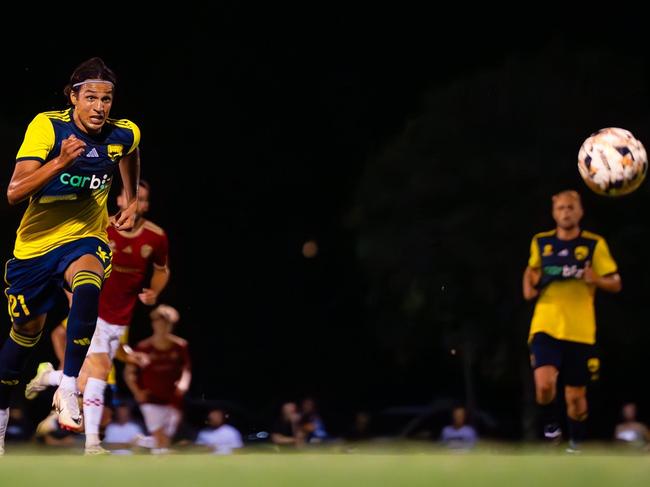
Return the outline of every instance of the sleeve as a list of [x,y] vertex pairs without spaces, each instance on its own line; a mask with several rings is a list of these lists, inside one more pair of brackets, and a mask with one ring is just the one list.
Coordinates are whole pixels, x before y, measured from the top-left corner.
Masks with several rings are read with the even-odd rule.
[[37,160],[44,164],[48,155],[52,150],[55,144],[55,134],[53,125],[49,118],[40,112],[32,121],[27,128],[24,139],[16,157],[16,163],[25,160]]
[[140,139],[140,130],[138,126],[134,123],[129,121],[129,125],[132,131],[133,137],[133,141],[131,146],[127,153],[127,154],[131,154],[139,145]]
[[160,237],[158,242],[154,249],[153,254],[153,262],[155,266],[159,267],[166,267],[168,263],[168,240],[167,236],[164,232]]
[[111,424],[110,424],[106,426],[103,440],[104,440],[105,443],[117,443],[117,435],[114,434],[115,427]]
[[473,442],[474,442],[478,441],[478,434],[475,428],[471,427],[470,426],[469,433],[469,439]]
[[209,446],[210,444],[207,433],[205,430],[201,430],[199,433],[195,442],[195,444],[200,445],[204,445]]
[[604,239],[599,239],[595,247],[592,259],[592,267],[596,274],[603,276],[616,273],[618,269],[616,263],[611,255],[607,244]]
[[537,237],[533,237],[530,247],[530,256],[528,262],[528,266],[532,268],[540,268],[542,263],[540,254],[539,250],[539,246]]

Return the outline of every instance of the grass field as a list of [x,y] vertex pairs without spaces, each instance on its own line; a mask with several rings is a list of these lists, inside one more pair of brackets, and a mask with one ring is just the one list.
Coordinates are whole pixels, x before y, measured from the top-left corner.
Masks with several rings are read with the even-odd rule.
[[496,486],[503,487],[526,486],[583,486],[650,486],[650,454],[628,453],[603,449],[587,450],[578,455],[563,454],[561,450],[549,451],[482,448],[472,453],[452,453],[442,450],[405,448],[400,452],[385,452],[375,449],[344,453],[335,451],[287,453],[245,453],[226,457],[195,453],[160,456],[149,455],[84,457],[78,453],[44,454],[42,450],[17,449],[0,458],[0,487],[34,486],[51,487],[57,486],[114,487],[130,486],[181,487],[208,486],[356,486]]

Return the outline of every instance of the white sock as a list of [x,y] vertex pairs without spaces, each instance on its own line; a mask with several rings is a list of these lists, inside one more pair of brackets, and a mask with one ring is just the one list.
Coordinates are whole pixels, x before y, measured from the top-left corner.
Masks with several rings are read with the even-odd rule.
[[4,454],[4,449],[5,435],[8,422],[9,418],[9,408],[4,409],[0,409],[0,455]]
[[63,370],[56,370],[47,373],[43,375],[43,381],[46,385],[51,386],[58,386],[61,382],[63,375]]
[[71,377],[64,374],[62,374],[62,378],[61,378],[59,386],[60,388],[68,391],[72,391],[77,392],[76,377]]
[[86,442],[86,446],[93,446],[99,444],[99,428],[103,411],[104,399],[104,391],[107,385],[106,381],[90,377],[87,381],[83,396],[83,411],[85,426]]

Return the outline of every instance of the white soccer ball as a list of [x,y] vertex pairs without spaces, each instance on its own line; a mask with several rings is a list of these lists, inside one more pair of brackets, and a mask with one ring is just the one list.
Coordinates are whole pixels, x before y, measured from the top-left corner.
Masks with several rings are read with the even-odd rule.
[[644,146],[627,130],[620,128],[604,128],[593,134],[585,140],[580,148],[578,156],[578,168],[581,176],[589,188],[599,194],[609,196],[619,196],[631,193],[639,187],[645,178],[648,165],[647,155]]

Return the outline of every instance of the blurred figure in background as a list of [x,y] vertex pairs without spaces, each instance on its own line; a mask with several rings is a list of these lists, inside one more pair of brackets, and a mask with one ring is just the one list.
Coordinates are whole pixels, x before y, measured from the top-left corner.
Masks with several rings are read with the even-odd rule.
[[206,422],[208,427],[200,431],[195,444],[209,447],[213,453],[223,455],[231,454],[235,450],[244,447],[240,432],[235,428],[227,423],[228,415],[223,409],[215,408],[209,412]]
[[459,406],[452,409],[452,424],[445,426],[442,431],[440,440],[447,448],[464,450],[473,448],[478,440],[478,436],[476,431],[472,426],[467,424],[467,415],[464,407]]
[[301,415],[299,414],[297,406],[295,402],[287,402],[282,405],[280,417],[275,422],[271,431],[271,440],[275,445],[282,446],[294,446],[299,447],[303,445],[305,441],[305,436],[300,424]]
[[154,447],[151,453],[158,454],[167,453],[181,417],[183,397],[189,388],[191,380],[191,367],[187,341],[171,333],[174,326],[180,319],[177,309],[161,303],[150,314],[153,335],[137,344],[135,350],[148,356],[148,365],[140,367],[130,363],[125,367],[124,376],[126,383],[140,407],[147,429],[154,439]]
[[132,420],[131,413],[131,408],[128,404],[124,403],[116,407],[113,421],[106,426],[104,437],[103,441],[112,448],[121,449],[130,448],[136,441],[144,433],[142,428],[139,424]]
[[24,442],[30,440],[33,432],[33,427],[29,420],[26,418],[22,408],[18,407],[10,408],[9,420],[7,426],[5,439],[9,442]]
[[329,436],[324,426],[323,420],[318,412],[316,403],[314,399],[310,397],[306,397],[301,403],[301,410],[300,427],[307,443],[317,443],[327,439]]
[[650,432],[645,424],[637,420],[637,407],[635,403],[631,402],[623,405],[622,410],[622,417],[623,421],[616,426],[614,437],[616,441],[633,447],[642,448],[647,447],[650,442]]

